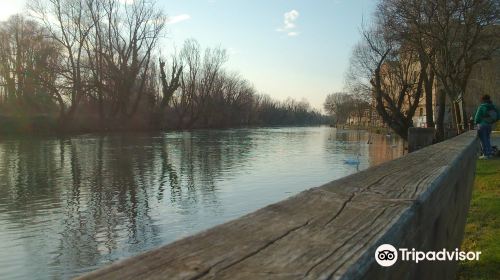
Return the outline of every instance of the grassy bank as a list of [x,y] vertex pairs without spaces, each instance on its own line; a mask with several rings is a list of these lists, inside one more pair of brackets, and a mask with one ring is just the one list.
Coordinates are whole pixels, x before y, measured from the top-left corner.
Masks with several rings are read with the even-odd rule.
[[479,160],[477,163],[476,176],[472,198],[466,224],[464,240],[462,246],[462,250],[467,251],[481,251],[482,253],[479,261],[475,262],[461,262],[459,269],[458,279],[500,279],[500,159],[497,158],[493,160]]

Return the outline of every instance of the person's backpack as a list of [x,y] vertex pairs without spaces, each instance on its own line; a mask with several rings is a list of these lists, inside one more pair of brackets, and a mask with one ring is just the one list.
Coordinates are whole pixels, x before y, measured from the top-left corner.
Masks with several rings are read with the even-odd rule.
[[486,112],[486,116],[483,119],[487,122],[491,124],[496,123],[494,122],[498,121],[498,117],[499,117],[497,112],[495,108],[493,108],[495,107],[491,108]]

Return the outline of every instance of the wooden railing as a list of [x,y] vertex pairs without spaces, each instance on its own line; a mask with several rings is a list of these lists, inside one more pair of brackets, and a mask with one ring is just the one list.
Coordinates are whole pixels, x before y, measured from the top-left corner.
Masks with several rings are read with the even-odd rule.
[[456,262],[424,262],[418,263],[398,261],[392,267],[382,267],[375,262],[374,253],[379,244],[389,243],[396,247],[415,248],[422,251],[459,248],[461,242],[473,184],[477,151],[477,141],[473,133],[468,133],[425,148],[403,157],[303,192],[286,200],[273,204],[242,217],[165,246],[119,262],[82,276],[82,279],[295,279],[455,279]]

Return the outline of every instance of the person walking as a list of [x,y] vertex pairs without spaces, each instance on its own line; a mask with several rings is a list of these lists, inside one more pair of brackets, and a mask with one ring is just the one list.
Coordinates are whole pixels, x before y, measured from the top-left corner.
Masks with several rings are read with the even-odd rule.
[[492,127],[495,122],[499,119],[500,113],[494,104],[493,104],[489,95],[483,95],[481,98],[481,103],[478,108],[475,115],[474,122],[477,126],[478,133],[478,137],[480,138],[482,149],[483,154],[479,159],[489,159],[492,155],[491,138]]

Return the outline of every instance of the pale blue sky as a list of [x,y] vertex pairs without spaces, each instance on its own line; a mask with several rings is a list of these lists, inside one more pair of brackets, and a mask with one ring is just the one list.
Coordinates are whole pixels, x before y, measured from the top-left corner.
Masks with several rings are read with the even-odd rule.
[[[370,0],[195,0],[157,0],[159,5],[171,19],[167,29],[167,38],[161,41],[164,46],[162,53],[167,54],[172,50],[174,45],[180,48],[186,38],[196,38],[203,47],[220,46],[227,49],[230,56],[225,68],[238,72],[252,83],[259,92],[268,94],[275,98],[282,100],[291,97],[299,100],[305,97],[315,108],[321,108],[325,97],[330,92],[342,90],[344,77],[352,47],[360,39],[359,30],[363,17],[369,18],[375,7],[375,1]],[[25,1],[0,0],[0,21],[21,9]]]

